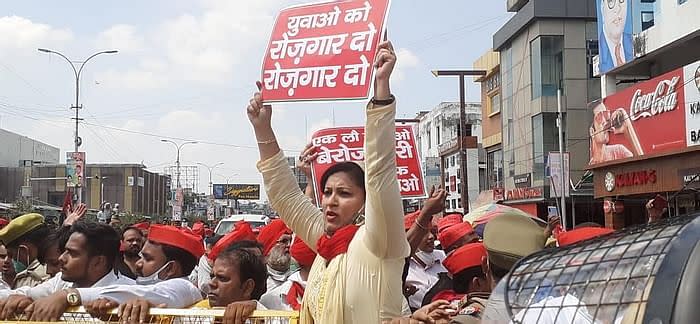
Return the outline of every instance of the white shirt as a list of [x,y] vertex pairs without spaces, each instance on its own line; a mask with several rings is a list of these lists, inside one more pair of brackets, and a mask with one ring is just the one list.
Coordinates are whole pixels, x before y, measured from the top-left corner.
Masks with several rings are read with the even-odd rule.
[[289,271],[282,273],[273,269],[268,266],[267,267],[268,272],[267,285],[267,291],[269,291],[275,288],[276,288],[286,282],[291,274]]
[[136,298],[143,298],[156,305],[164,304],[166,308],[186,308],[202,300],[202,295],[199,289],[195,286],[185,277],[170,279],[151,285],[114,285],[101,288],[77,288],[83,304],[101,298],[105,298],[121,304]]
[[[282,284],[272,289],[268,289],[266,293],[262,295],[260,299],[260,303],[266,307],[267,309],[288,311],[293,310],[291,306],[286,302],[286,297],[288,292],[292,286],[293,282],[296,282],[302,285],[302,287],[306,288],[306,281],[302,280],[301,276],[299,271],[298,271],[289,276],[288,280]],[[298,302],[301,304],[301,301]]]
[[559,297],[548,297],[541,301],[532,305],[516,314],[510,323],[515,323],[516,319],[520,323],[538,323],[551,324],[560,323],[583,324],[590,324],[594,322],[587,310],[585,304],[581,303],[577,298],[571,295],[567,295]]
[[211,280],[211,274],[212,268],[208,261],[207,256],[202,256],[199,261],[197,273],[197,282],[196,286],[198,286],[201,291],[206,295],[209,291],[209,283]]
[[[426,294],[438,280],[438,273],[447,272],[442,263],[446,256],[442,250],[435,250],[431,253],[418,251],[415,256],[411,257],[409,264],[409,269],[406,281],[406,285],[414,285],[417,289],[415,294],[409,296],[408,301],[411,308],[418,308],[422,307],[422,302]],[[416,258],[420,259],[426,266],[424,266],[417,261]]]
[[[3,299],[10,295],[24,295],[33,299],[36,300],[50,295],[61,290],[74,287],[74,283],[63,280],[61,271],[55,275],[55,276],[44,282],[34,287],[23,286],[14,290],[7,291],[6,295],[4,290],[0,295]],[[133,285],[135,281],[123,275],[118,275],[112,270],[90,287],[103,287],[113,285]]]

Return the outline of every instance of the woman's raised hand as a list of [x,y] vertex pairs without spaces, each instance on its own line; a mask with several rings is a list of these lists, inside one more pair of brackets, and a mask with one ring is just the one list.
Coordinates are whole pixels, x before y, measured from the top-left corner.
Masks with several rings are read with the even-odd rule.
[[263,105],[263,101],[262,96],[260,91],[262,87],[261,81],[257,81],[256,84],[258,91],[254,93],[253,97],[249,100],[249,104],[247,107],[247,114],[249,119],[251,123],[255,129],[271,128],[271,123],[272,109],[271,105]]

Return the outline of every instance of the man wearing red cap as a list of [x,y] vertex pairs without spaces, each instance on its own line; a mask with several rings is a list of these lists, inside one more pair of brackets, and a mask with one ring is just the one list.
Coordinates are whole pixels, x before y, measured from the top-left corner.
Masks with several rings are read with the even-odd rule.
[[446,254],[448,254],[452,251],[466,244],[478,241],[478,237],[469,222],[461,222],[461,219],[460,222],[455,224],[449,223],[449,225],[442,228],[442,232],[438,228],[438,239]]
[[204,254],[204,248],[199,238],[188,230],[171,226],[159,225],[154,225],[150,227],[148,240],[141,251],[141,258],[137,263],[137,285],[116,285],[98,288],[83,288],[63,290],[35,302],[53,306],[39,313],[32,313],[30,319],[34,321],[45,321],[58,318],[69,306],[78,306],[84,304],[100,303],[107,308],[112,308],[124,303],[119,309],[129,313],[133,310],[140,312],[133,306],[143,303],[164,307],[183,308],[194,304],[202,299],[201,291],[189,281],[186,277],[193,269],[199,257]]
[[435,249],[435,238],[437,233],[437,229],[432,223],[432,217],[443,210],[446,193],[443,189],[439,188],[436,190],[434,186],[430,190],[429,198],[425,201],[424,207],[420,211],[407,216],[404,223],[412,253],[408,263],[408,270],[405,280],[404,285],[408,289],[404,292],[408,299],[408,304],[412,310],[419,309],[422,305],[422,301],[426,293],[439,279],[439,274],[447,271],[441,264],[446,255],[443,251]]
[[209,283],[211,279],[211,272],[213,267],[214,261],[217,257],[219,253],[234,243],[242,241],[255,241],[255,235],[249,223],[244,221],[240,221],[235,224],[234,230],[219,238],[205,255],[201,257],[197,270],[197,286],[206,294],[209,290]]
[[291,257],[289,253],[289,248],[292,236],[292,232],[281,219],[275,219],[269,224],[263,227],[258,235],[257,240],[264,246],[263,253],[266,258],[268,272],[267,287],[268,291],[279,286],[285,282],[291,274],[290,269],[290,265]]
[[306,283],[311,267],[316,257],[316,253],[297,236],[290,248],[290,253],[293,259],[298,263],[300,267],[299,271],[295,272],[289,276],[288,280],[279,286],[269,290],[261,297],[260,301],[266,308],[274,310],[299,310],[306,285]]

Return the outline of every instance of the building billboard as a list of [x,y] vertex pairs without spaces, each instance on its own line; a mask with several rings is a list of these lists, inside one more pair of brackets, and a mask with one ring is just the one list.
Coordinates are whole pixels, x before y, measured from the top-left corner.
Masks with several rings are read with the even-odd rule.
[[603,74],[634,59],[633,37],[632,30],[633,19],[632,10],[632,1],[628,0],[596,0],[599,42],[599,72]]
[[214,198],[217,199],[232,199],[239,200],[237,199],[248,200],[260,200],[260,184],[213,184]]
[[632,157],[657,155],[686,149],[700,144],[700,60],[647,81],[641,82],[592,104],[593,122],[589,130],[591,142],[590,149],[590,165],[618,163]]
[[66,152],[66,169],[67,187],[83,187],[85,164],[85,152]]

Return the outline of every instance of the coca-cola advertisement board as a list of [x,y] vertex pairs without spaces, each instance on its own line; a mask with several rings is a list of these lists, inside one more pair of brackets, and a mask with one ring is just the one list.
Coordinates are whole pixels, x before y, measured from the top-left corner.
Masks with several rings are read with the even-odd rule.
[[700,62],[696,62],[643,82],[638,83],[603,99],[590,104],[593,115],[593,121],[589,129],[590,139],[590,165],[618,163],[634,157],[643,156],[649,157],[670,152],[682,150],[690,146],[700,144],[700,118],[698,114],[700,97],[700,80],[700,71],[696,71]]

